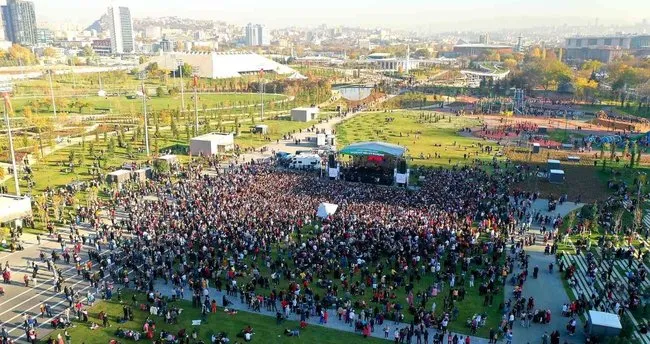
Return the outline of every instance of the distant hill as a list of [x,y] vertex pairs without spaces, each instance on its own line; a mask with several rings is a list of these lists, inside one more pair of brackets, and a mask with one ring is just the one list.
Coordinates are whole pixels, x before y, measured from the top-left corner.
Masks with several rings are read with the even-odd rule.
[[105,13],[97,20],[85,29],[85,31],[90,31],[94,30],[98,32],[102,32],[108,30],[109,28],[109,19],[107,14]]

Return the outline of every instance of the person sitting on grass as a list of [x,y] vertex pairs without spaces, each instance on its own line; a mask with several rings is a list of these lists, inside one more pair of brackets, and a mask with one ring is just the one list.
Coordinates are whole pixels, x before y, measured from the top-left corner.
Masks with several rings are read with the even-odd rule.
[[285,329],[284,334],[289,337],[299,337],[300,335],[300,331],[297,329],[293,330],[287,329]]
[[244,338],[244,339],[246,342],[250,342],[252,339],[252,335],[254,334],[253,329],[249,324],[248,326],[241,330],[237,337]]
[[230,340],[225,332],[221,332],[215,335],[214,333],[211,337],[211,343],[214,344],[225,344],[230,343]]

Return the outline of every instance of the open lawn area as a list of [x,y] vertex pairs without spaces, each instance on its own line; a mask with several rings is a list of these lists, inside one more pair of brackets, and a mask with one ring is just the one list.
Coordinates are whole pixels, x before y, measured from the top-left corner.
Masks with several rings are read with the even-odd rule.
[[[373,112],[361,114],[340,124],[336,127],[338,144],[342,147],[355,142],[372,141],[382,141],[400,145],[406,147],[410,165],[427,166],[446,166],[458,164],[469,164],[474,159],[491,160],[495,152],[499,149],[497,145],[474,137],[461,135],[458,130],[479,126],[479,120],[432,112],[408,111],[397,110],[392,112]],[[492,154],[481,152],[481,146],[494,146]],[[435,158],[435,154],[439,154],[439,158]]]
[[[192,307],[189,301],[177,301],[168,303],[172,306],[183,309],[177,324],[165,324],[163,317],[153,316],[141,310],[137,307],[132,307],[134,314],[133,321],[118,324],[117,319],[123,316],[123,304],[119,303],[115,295],[111,301],[99,301],[89,311],[89,321],[101,325],[98,315],[102,311],[108,314],[111,327],[91,330],[90,323],[75,322],[76,327],[68,330],[72,343],[108,343],[112,339],[117,339],[123,343],[130,343],[135,341],[128,339],[120,339],[114,334],[119,328],[137,331],[141,331],[147,319],[154,321],[156,326],[155,336],[158,340],[161,331],[171,332],[174,336],[182,329],[186,329],[188,336],[196,329],[199,340],[209,343],[212,335],[225,332],[232,343],[244,342],[243,338],[236,337],[247,326],[253,327],[254,333],[251,343],[280,343],[305,344],[317,343],[332,344],[361,342],[366,343],[386,343],[386,341],[373,338],[363,339],[360,334],[355,334],[311,325],[300,331],[300,337],[288,337],[283,334],[285,329],[299,329],[299,324],[295,321],[286,321],[278,326],[274,318],[241,311],[233,315],[227,314],[221,306],[215,314],[210,314],[200,326],[192,326],[192,321],[201,319],[200,309]],[[124,302],[131,304],[131,291],[123,294]],[[146,303],[145,297],[141,294],[137,294],[137,304]],[[56,338],[56,334],[64,332],[59,330],[51,334],[52,338]],[[141,341],[148,342],[146,338],[142,337]],[[44,343],[47,338],[41,338]]]
[[[59,95],[56,99],[57,112],[65,112],[94,114],[98,112],[110,112],[115,113],[130,112],[128,113],[139,112],[143,102],[140,97],[122,95],[105,97],[93,96],[65,97]],[[208,109],[247,106],[261,103],[261,99],[258,93],[199,93],[198,107],[201,112],[204,107]],[[32,106],[32,113],[47,114],[53,113],[50,95],[39,97],[17,97],[12,99],[12,105],[16,113],[22,114],[26,106]],[[183,102],[180,94],[157,96],[150,94],[147,103],[150,111],[157,111],[167,109],[179,109]],[[184,98],[185,110],[194,110],[194,94],[190,91],[185,93]],[[284,95],[266,94],[263,99],[265,104],[288,98]]]

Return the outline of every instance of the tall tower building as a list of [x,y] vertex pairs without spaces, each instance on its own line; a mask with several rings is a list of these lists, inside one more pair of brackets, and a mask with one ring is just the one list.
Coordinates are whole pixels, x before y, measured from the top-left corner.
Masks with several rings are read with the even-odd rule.
[[135,51],[133,24],[129,8],[113,6],[108,8],[108,12],[111,41],[111,49],[113,54],[131,53]]
[[270,45],[270,35],[268,29],[263,25],[257,25],[258,35],[258,41],[259,45],[263,46],[267,46]]
[[270,45],[271,38],[269,33],[266,27],[262,25],[249,23],[245,28],[246,40],[246,46],[266,46]]
[[259,32],[257,25],[253,25],[252,23],[249,23],[246,27],[245,31],[246,35],[246,45],[249,46],[255,46],[259,45],[259,40],[258,36]]
[[34,4],[30,1],[18,0],[7,0],[7,4],[2,7],[2,20],[4,28],[4,35],[6,39],[18,44],[25,45],[35,45],[37,42],[37,33]]

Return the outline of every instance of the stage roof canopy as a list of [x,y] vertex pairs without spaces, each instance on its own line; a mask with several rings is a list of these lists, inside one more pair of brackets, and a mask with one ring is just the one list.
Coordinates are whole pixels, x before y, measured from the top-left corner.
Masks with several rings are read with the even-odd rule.
[[347,146],[338,152],[347,155],[358,156],[369,155],[403,157],[406,151],[404,147],[384,142],[376,142],[361,142],[352,144]]

